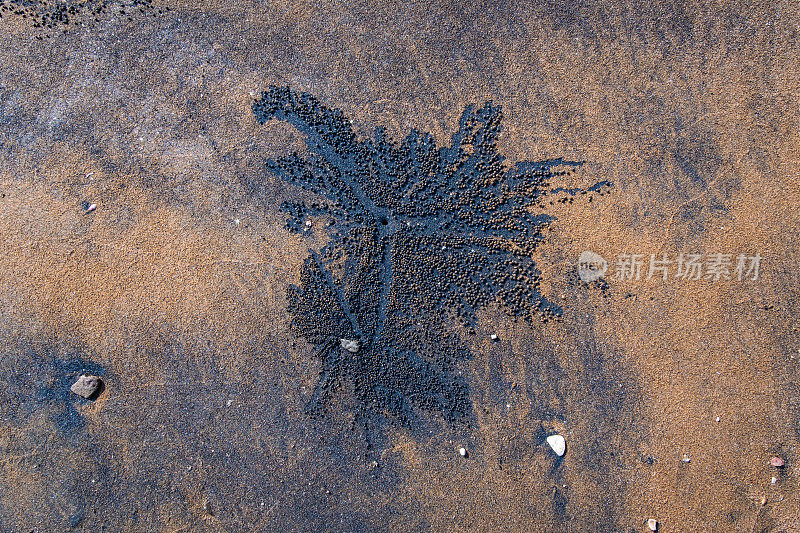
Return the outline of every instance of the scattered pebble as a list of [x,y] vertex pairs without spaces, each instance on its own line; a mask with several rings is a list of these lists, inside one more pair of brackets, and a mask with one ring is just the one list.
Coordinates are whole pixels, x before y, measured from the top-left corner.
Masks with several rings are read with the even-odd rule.
[[305,222],[305,226],[310,228],[312,225],[312,221],[310,220],[306,220]]
[[97,206],[96,204],[92,203],[86,207],[85,210],[85,214],[88,214],[96,210]]
[[686,463],[690,463],[691,460],[690,459],[688,455],[689,454],[684,453],[682,457],[682,461]]
[[566,445],[564,437],[558,434],[554,434],[547,437],[546,441],[556,454],[560,457],[564,455],[566,447]]
[[340,343],[341,347],[352,353],[358,352],[360,346],[358,340],[352,340],[341,338]]
[[70,388],[72,392],[84,398],[88,399],[97,393],[101,386],[102,380],[97,376],[83,374],[78,379]]
[[771,479],[771,484],[776,484],[777,480],[777,478],[773,476]]
[[717,416],[715,420],[717,421],[715,422],[720,422],[720,420],[721,420],[719,416]]
[[461,457],[465,457],[467,456],[467,452],[466,448],[462,447],[459,450],[459,454]]
[[647,525],[650,531],[655,532],[658,530],[658,521],[655,519],[651,518],[647,520]]
[[766,496],[762,496],[760,500],[760,504],[763,506],[766,505],[767,501],[767,500]]
[[214,512],[210,502],[206,501],[203,504],[203,509],[204,513],[208,516],[214,516]]
[[496,341],[498,340],[498,336],[496,334],[492,334],[491,333],[490,338],[492,341]]
[[774,456],[770,459],[770,463],[772,467],[779,468],[785,466],[785,462],[784,459],[778,456]]

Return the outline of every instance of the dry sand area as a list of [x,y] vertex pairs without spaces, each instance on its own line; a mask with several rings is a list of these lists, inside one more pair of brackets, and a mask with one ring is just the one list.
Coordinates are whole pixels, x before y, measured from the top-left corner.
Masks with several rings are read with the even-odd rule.
[[[800,13],[797,2],[539,1],[534,2],[241,0],[236,2],[96,1],[56,3],[2,0],[0,15],[0,455],[0,532],[197,531],[644,532],[653,518],[660,532],[799,532],[800,514]],[[495,146],[505,171],[521,162],[559,159],[584,163],[553,179],[540,205],[483,212],[472,199],[458,207],[486,225],[463,235],[472,244],[502,218],[495,241],[505,255],[479,249],[469,256],[457,230],[447,226],[433,201],[412,218],[389,209],[378,239],[348,249],[315,279],[309,269],[349,219],[328,220],[318,213],[290,232],[284,202],[314,202],[317,195],[269,170],[269,161],[297,152],[298,161],[314,161],[314,132],[280,116],[260,125],[251,105],[273,85],[330,112],[304,118],[333,121],[356,140],[339,136],[325,155],[339,174],[379,126],[396,146],[414,129],[437,147],[449,147],[465,108],[491,102],[503,110]],[[584,250],[606,258],[609,268],[599,282],[581,283],[576,262]],[[532,260],[542,279],[510,307],[490,275],[525,288]],[[547,214],[537,245],[520,239],[514,219]],[[88,400],[69,390],[82,373],[101,377],[105,389]],[[348,322],[363,328],[357,352],[340,347],[336,327]],[[463,197],[453,179],[430,196],[443,205]],[[412,207],[419,189],[375,189]],[[346,293],[351,309],[336,323],[337,305],[329,286]],[[297,325],[306,318],[329,329],[322,342]],[[559,458],[545,440],[554,433],[564,436],[567,451]],[[486,143],[464,145],[464,162],[482,156]],[[552,302],[561,318],[545,321],[537,302]],[[379,180],[385,161],[373,155],[366,167]],[[407,272],[422,272],[406,294],[400,291]],[[605,180],[612,184],[604,194],[580,193]],[[370,218],[381,206],[356,195]],[[481,201],[492,203],[501,187],[489,186]]]

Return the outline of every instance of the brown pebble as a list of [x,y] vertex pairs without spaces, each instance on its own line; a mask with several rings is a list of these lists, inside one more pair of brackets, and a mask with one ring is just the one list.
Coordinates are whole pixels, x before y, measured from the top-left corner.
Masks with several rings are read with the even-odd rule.
[[770,464],[774,467],[779,468],[783,467],[785,464],[785,460],[778,456],[773,456],[770,460]]
[[102,383],[101,377],[85,374],[80,376],[76,382],[71,386],[70,390],[74,393],[84,398],[88,399],[95,395],[100,388]]

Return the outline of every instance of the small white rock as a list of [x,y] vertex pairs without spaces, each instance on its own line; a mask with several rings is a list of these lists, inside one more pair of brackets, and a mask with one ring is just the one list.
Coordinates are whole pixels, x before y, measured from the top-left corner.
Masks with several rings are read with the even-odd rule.
[[682,461],[686,463],[690,463],[690,459],[688,455],[689,454],[684,453],[682,457]]
[[655,532],[658,530],[658,523],[656,519],[651,518],[647,520],[647,525],[650,531]]
[[467,452],[466,448],[462,447],[459,450],[459,455],[462,457],[466,457],[467,453]]
[[715,422],[720,422],[720,420],[721,420],[719,416],[717,416],[715,420],[717,421]]
[[358,340],[352,340],[341,338],[340,343],[341,347],[352,353],[358,352],[360,346]]
[[312,221],[310,220],[306,220],[305,223],[306,227],[311,227],[312,225]]
[[776,477],[772,477],[771,480],[771,484],[776,484],[777,480],[777,478]]
[[564,437],[558,434],[554,434],[547,437],[546,441],[556,454],[560,457],[564,455],[566,449],[566,445]]
[[498,340],[498,336],[496,334],[492,334],[491,333],[490,338],[492,341],[496,341]]

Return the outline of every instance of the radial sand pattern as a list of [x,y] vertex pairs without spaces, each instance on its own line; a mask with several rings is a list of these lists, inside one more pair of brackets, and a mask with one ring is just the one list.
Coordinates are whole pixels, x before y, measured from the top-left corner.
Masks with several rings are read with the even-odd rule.
[[295,154],[267,162],[271,173],[314,194],[318,201],[288,201],[281,206],[288,214],[287,229],[307,236],[321,225],[330,237],[325,246],[312,252],[303,267],[300,284],[289,291],[289,308],[295,331],[315,346],[315,354],[322,362],[322,372],[307,409],[313,413],[323,412],[332,392],[346,380],[352,383],[361,411],[387,413],[404,425],[412,422],[414,409],[439,413],[451,423],[468,419],[471,408],[467,384],[455,367],[472,354],[447,324],[455,318],[467,331],[474,332],[478,310],[497,300],[512,316],[529,321],[558,319],[563,311],[540,292],[541,275],[532,256],[543,237],[542,230],[555,220],[545,212],[545,196],[556,193],[571,199],[575,194],[601,192],[612,185],[601,181],[586,189],[549,189],[552,178],[568,174],[582,163],[560,160],[524,161],[507,168],[496,147],[502,119],[500,107],[490,104],[465,110],[449,147],[437,147],[432,135],[413,130],[398,144],[387,138],[384,129],[378,127],[372,139],[360,140],[342,111],[325,107],[313,96],[273,86],[253,104],[253,111],[260,124],[275,119],[287,122],[304,134],[309,156]]

